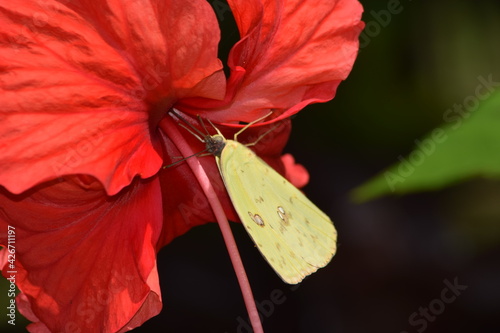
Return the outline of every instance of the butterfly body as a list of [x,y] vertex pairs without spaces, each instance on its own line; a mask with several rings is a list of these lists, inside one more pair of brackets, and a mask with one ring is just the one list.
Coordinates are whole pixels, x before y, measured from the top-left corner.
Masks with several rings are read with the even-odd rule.
[[327,264],[335,254],[337,233],[331,220],[300,191],[243,144],[233,140],[226,140],[221,134],[207,137],[205,139],[208,151],[214,154],[221,175],[235,209],[245,228],[264,257],[282,279],[287,283],[294,284],[298,283],[306,277]]

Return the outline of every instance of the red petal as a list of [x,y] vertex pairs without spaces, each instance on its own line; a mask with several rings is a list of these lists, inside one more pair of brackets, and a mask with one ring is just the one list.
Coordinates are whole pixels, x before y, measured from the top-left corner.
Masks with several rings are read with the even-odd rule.
[[295,187],[300,188],[306,185],[309,181],[309,174],[307,170],[303,165],[295,163],[294,157],[290,154],[286,154],[281,157],[281,159],[285,167],[286,173],[286,177]]
[[225,101],[208,101],[202,104],[203,108],[197,108],[200,99],[182,101],[178,108],[191,113],[199,113],[212,120],[221,123],[249,122],[263,116],[271,111],[276,115],[281,115],[280,119],[294,114],[308,104],[327,101],[333,98],[340,82],[345,79],[351,70],[358,51],[358,36],[364,25],[360,21],[362,10],[360,3],[355,0],[324,0],[314,1],[292,0],[283,1],[265,0],[228,0],[239,28],[242,40],[232,48],[228,62],[232,72]]
[[[134,327],[160,312],[161,299],[156,268],[156,244],[160,234],[162,218],[161,195],[158,180],[137,181],[116,196],[109,197],[96,180],[74,177],[61,183],[46,184],[38,189],[29,190],[29,195],[14,196],[3,190],[0,196],[0,228],[0,244],[7,244],[6,225],[15,226],[16,282],[23,295],[18,298],[20,310],[32,320],[40,321],[29,326],[32,332],[44,332],[47,328],[54,332],[70,331],[93,332],[116,332],[121,329]],[[9,276],[7,264],[2,270],[3,276]]]
[[102,182],[109,194],[115,194],[137,175],[146,178],[156,174],[162,163],[156,133],[156,124],[179,97],[199,96],[217,99],[224,97],[225,81],[217,55],[217,47],[219,32],[215,15],[209,4],[203,1],[159,1],[141,0],[124,2],[119,0],[93,1],[87,0],[64,2],[52,0],[40,1],[21,0],[12,2],[3,2],[0,6],[0,104],[0,183],[13,193],[19,193],[38,183],[68,174],[90,174]]

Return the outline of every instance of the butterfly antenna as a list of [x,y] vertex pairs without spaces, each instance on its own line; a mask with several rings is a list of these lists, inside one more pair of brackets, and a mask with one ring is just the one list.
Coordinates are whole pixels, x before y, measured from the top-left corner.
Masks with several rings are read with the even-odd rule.
[[207,136],[197,128],[187,121],[176,112],[174,108],[169,112],[172,112],[178,119],[179,120],[183,122],[185,124],[179,123],[179,125],[185,129],[193,135],[199,140],[202,142],[206,141],[201,138]]
[[281,125],[281,123],[279,124],[277,124],[258,137],[255,141],[251,143],[245,144],[246,147],[250,147],[255,145],[263,138],[271,132],[273,131]]
[[206,141],[202,138],[196,133],[191,130],[192,129],[188,127],[181,123],[177,124],[185,129],[191,134],[196,137],[199,141],[204,142]]
[[[208,119],[207,120],[213,128],[217,131],[218,135],[223,136],[219,129]],[[202,121],[202,124],[206,131],[206,129],[204,125]],[[208,131],[207,132],[208,134]]]
[[183,158],[173,163],[162,167],[164,169],[169,168],[178,164],[188,159],[193,157],[202,155],[204,153],[209,149],[207,148],[199,152]]
[[[272,114],[272,111],[270,112],[264,116],[253,121],[249,123],[242,128],[236,133],[235,133],[234,137],[234,141],[237,141],[237,136],[254,124],[259,122],[262,120],[263,120]],[[266,135],[269,131],[265,133]],[[260,136],[259,139],[256,141],[260,140]],[[256,143],[255,141],[254,145]]]

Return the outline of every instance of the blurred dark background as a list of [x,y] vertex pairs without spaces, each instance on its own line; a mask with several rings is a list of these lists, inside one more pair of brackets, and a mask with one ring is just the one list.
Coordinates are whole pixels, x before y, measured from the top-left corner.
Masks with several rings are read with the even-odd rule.
[[[309,106],[294,119],[292,136],[286,151],[292,153],[298,162],[306,166],[311,175],[311,182],[303,191],[333,219],[339,233],[338,252],[330,264],[308,278],[298,287],[283,284],[261,256],[241,226],[234,223],[233,228],[257,302],[260,306],[265,332],[309,333],[336,332],[344,333],[367,332],[500,332],[500,182],[481,179],[468,180],[438,192],[427,192],[398,197],[387,197],[361,204],[354,203],[349,196],[352,190],[397,161],[397,156],[408,154],[414,146],[414,141],[443,123],[443,112],[472,93],[477,85],[477,77],[491,75],[500,82],[500,2],[494,0],[474,1],[400,1],[401,12],[390,16],[390,22],[375,19],[393,0],[383,1],[361,1],[366,9],[363,18],[368,27],[361,37],[361,49],[352,74],[339,88],[336,98],[331,103]],[[192,332],[251,333],[243,300],[217,224],[210,224],[192,230],[166,247],[159,253],[158,262],[164,305],[163,312],[133,332]],[[227,12],[223,12],[224,42],[230,46],[238,36]],[[223,1],[210,1],[219,12],[225,8]],[[460,285],[455,294],[445,291],[453,284]]]

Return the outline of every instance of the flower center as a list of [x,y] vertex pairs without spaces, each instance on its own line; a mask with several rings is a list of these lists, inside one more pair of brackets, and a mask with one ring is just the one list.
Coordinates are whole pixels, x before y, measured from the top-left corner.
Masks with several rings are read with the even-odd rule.
[[165,97],[156,103],[151,106],[149,113],[149,121],[150,129],[153,133],[157,128],[159,123],[172,107],[173,107],[174,103],[173,98],[169,97]]

